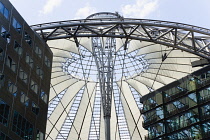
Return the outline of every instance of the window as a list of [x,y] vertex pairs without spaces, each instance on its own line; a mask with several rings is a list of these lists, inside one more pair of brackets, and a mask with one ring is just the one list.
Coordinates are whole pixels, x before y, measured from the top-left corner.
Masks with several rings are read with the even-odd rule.
[[37,130],[37,136],[36,140],[44,140],[44,135],[41,131]]
[[22,55],[22,48],[15,40],[14,49],[18,54],[18,55]]
[[45,56],[45,65],[49,67],[51,66],[51,63],[47,56]]
[[9,17],[9,12],[7,8],[0,2],[0,13],[2,13],[7,20]]
[[32,79],[31,81],[31,88],[37,95],[38,91],[38,86]]
[[4,82],[5,78],[4,74],[0,72],[0,88],[4,86]]
[[39,66],[37,66],[36,72],[38,76],[42,79],[43,77],[43,72]]
[[31,46],[32,46],[32,39],[28,33],[26,32],[25,31],[24,37],[25,41]]
[[18,21],[13,17],[13,24],[12,24],[14,28],[15,28],[17,32],[21,33],[22,27]]
[[0,133],[0,140],[12,140],[12,139],[8,137],[8,136],[1,132]]
[[42,100],[46,103],[47,103],[47,99],[48,97],[46,93],[42,90],[41,91],[40,96]]
[[36,114],[37,116],[39,112],[39,108],[33,101],[32,103],[32,112]]
[[17,86],[9,80],[8,83],[8,90],[12,95],[16,97],[17,95]]
[[20,79],[25,83],[27,84],[28,80],[28,76],[20,67],[19,75]]
[[8,42],[6,43],[10,43],[10,35],[8,31],[3,27],[1,29],[1,36]]
[[0,46],[0,61],[2,61],[4,57],[4,51]]
[[26,93],[21,92],[21,95],[20,99],[21,103],[22,103],[26,106],[28,107],[29,105],[29,98],[24,94]]
[[26,64],[27,62],[32,69],[33,66],[33,60],[29,54],[26,54]]
[[37,46],[36,45],[34,49],[36,54],[37,54],[41,59],[42,53],[41,49]]
[[7,58],[7,62],[6,63],[9,68],[14,72],[16,72],[16,64],[9,55]]
[[9,114],[10,108],[1,98],[0,101],[0,123],[6,126],[7,126],[8,121],[9,117]]
[[14,111],[13,121],[12,130],[14,132],[18,135],[25,140],[32,140],[33,134],[33,125],[23,117],[16,111]]

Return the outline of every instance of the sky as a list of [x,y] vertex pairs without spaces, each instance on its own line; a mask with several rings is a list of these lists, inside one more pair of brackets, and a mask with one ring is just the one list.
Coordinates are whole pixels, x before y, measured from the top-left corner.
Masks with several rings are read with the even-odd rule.
[[99,12],[116,12],[120,13],[124,17],[133,18],[150,19],[170,21],[184,23],[202,27],[210,29],[210,11],[209,7],[210,3],[210,0],[9,0],[15,7],[27,22],[30,25],[38,24],[43,23],[76,19],[81,19],[85,18],[91,14]]

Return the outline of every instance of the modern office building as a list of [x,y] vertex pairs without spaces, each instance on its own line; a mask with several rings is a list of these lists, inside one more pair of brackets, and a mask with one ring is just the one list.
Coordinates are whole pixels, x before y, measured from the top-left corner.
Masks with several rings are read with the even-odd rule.
[[8,0],[0,0],[0,69],[0,140],[34,140],[36,139],[43,140],[45,133],[47,116],[48,100],[50,85],[51,71],[52,53],[47,45],[29,26]]
[[148,130],[148,134],[145,139],[152,140],[158,140],[162,139],[167,140],[187,140],[210,139],[210,65],[189,75],[167,85],[161,88],[146,95],[141,98],[141,102],[143,103],[143,108],[141,111],[144,117],[143,127]]

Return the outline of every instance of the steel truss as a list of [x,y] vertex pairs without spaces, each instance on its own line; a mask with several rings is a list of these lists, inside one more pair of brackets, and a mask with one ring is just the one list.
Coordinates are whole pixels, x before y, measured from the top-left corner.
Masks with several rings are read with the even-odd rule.
[[[125,38],[126,42],[130,40],[135,40],[146,41],[171,47],[192,53],[207,59],[210,59],[209,46],[210,48],[210,30],[204,28],[180,23],[164,21],[155,20],[139,19],[134,19],[119,17],[121,16],[115,17],[114,16],[109,18],[90,18],[79,20],[75,20],[63,21],[41,24],[30,26],[45,40],[51,40],[67,38],[88,37],[102,37],[121,38]],[[111,13],[97,13],[99,14],[105,14],[109,15]],[[185,42],[190,40],[190,44]],[[93,16],[97,15],[97,14],[93,15]]]

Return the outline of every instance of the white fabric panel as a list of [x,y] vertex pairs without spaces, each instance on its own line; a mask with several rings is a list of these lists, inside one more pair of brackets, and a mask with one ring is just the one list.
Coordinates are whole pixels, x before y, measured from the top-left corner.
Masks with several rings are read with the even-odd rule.
[[148,53],[158,52],[162,50],[168,50],[173,49],[162,45],[156,44],[153,45],[147,46],[148,47],[141,48],[137,55],[150,54]]
[[52,65],[52,67],[62,67],[63,65],[59,62],[53,62]]
[[66,50],[74,53],[79,54],[78,51],[78,49],[74,41],[72,40],[63,39],[59,39],[57,40],[50,40],[47,42],[48,46],[58,48],[63,48],[61,49]]
[[[119,140],[120,140],[120,137],[117,123],[116,108],[114,100],[114,97],[112,93],[112,99],[111,114],[111,118],[110,123],[111,131],[110,129],[111,135],[111,140],[116,140],[114,139]],[[103,127],[102,129],[104,129]]]
[[[131,137],[132,135],[135,130],[136,129],[138,129],[138,127],[136,127],[136,123],[138,119],[139,115],[140,117],[140,112],[133,97],[132,98],[132,94],[127,84],[123,81],[124,82],[119,82],[117,83],[119,87],[120,88],[121,88],[122,95],[121,96],[121,100],[123,105],[124,111],[124,112],[126,119],[130,135]],[[136,135],[133,135],[133,139],[140,139],[140,132],[138,133],[134,133]]]
[[63,63],[61,62],[66,62],[65,58],[63,57],[58,57],[54,56],[53,58],[53,62],[58,62]]
[[92,52],[92,39],[90,38],[85,38],[87,37],[83,38],[78,38],[80,45],[81,45],[86,48],[91,52]]
[[59,71],[63,71],[62,68],[63,67],[52,67],[52,73],[55,72]]
[[135,88],[136,91],[142,96],[143,96],[149,93],[149,91],[147,87],[143,84],[139,82],[136,80],[132,79],[129,79],[125,81],[129,83],[127,84],[129,84],[134,88]]
[[59,77],[65,75],[66,75],[66,73],[61,71],[60,73],[59,71],[57,72],[51,73],[51,82],[53,78]]
[[[88,114],[87,112],[86,116],[83,117],[85,118],[84,121],[83,125],[80,135],[81,139],[83,140],[87,139],[89,134],[91,121],[92,116],[92,112],[90,111],[93,111],[94,104],[95,90],[93,92],[94,92],[94,96],[93,94],[91,100],[91,105],[90,103],[87,110]],[[92,91],[91,93],[91,91],[88,91],[90,96],[91,96]],[[85,94],[87,94],[86,92]],[[88,98],[87,100],[89,100]]]
[[[91,116],[92,114],[92,113],[89,109],[89,112],[86,112],[86,111],[90,106],[91,103],[92,106],[94,102],[95,93],[95,89],[96,83],[87,83],[87,85],[84,93],[79,107],[73,124],[74,124],[75,128],[71,129],[70,133],[68,137],[68,140],[78,140],[78,133],[76,132],[80,132],[81,129],[90,129],[88,128],[87,127],[83,125],[83,118],[85,118],[87,116]],[[90,103],[89,102],[89,97],[90,99]],[[88,91],[87,89],[88,87]]]
[[[67,75],[59,75],[61,76],[51,79],[51,83],[53,86],[60,83],[65,81],[69,79],[72,79]],[[75,78],[74,80],[76,80]]]
[[173,79],[159,75],[156,76],[156,74],[148,73],[143,73],[142,75],[143,77],[155,80],[163,84],[166,84],[170,82],[171,80],[171,82],[174,81]]
[[157,73],[158,72],[158,74],[163,75],[170,77],[173,77],[177,79],[181,78],[187,75],[186,73],[179,72],[175,71],[163,70],[159,70],[159,73],[158,70],[159,69],[148,69],[147,71],[154,73]]
[[50,48],[53,53],[53,57],[62,57],[71,58],[72,57],[69,52],[68,50],[62,50],[59,48],[51,48],[53,47]]
[[[75,84],[74,86],[70,86],[66,92],[63,96],[63,97],[53,112],[49,119],[49,120],[53,121],[52,122],[57,120],[59,116],[58,114],[60,114],[63,110],[63,106],[64,108],[68,105],[69,101],[71,101],[77,93],[84,85],[84,81],[80,81],[76,83]],[[76,86],[77,88],[74,87]]]
[[[50,88],[50,92],[49,99],[50,100],[55,97],[55,96],[61,92],[65,89],[72,85],[73,84],[79,81],[76,79],[70,79],[62,82],[61,82]],[[76,89],[80,87],[81,86],[77,86],[77,83],[74,88],[76,88]],[[79,83],[83,85],[84,85],[84,81],[80,82]]]
[[[78,92],[83,86],[84,85],[83,83],[85,82],[81,81],[80,81],[76,83],[75,86],[77,85],[80,88],[74,88],[74,86],[69,87],[68,89],[59,103],[51,115],[48,119],[51,123],[55,125],[56,127],[52,129],[58,128],[59,131],[64,121],[71,106],[73,101],[73,99]],[[54,138],[56,137],[58,133],[56,131],[58,130],[53,130],[50,134],[51,137]],[[66,108],[67,112],[64,111],[64,108]],[[49,132],[51,130],[47,128]],[[69,104],[68,106],[69,102],[71,102],[70,105]],[[60,117],[61,114],[61,119]],[[58,122],[56,121],[59,120]]]
[[[67,113],[64,111],[62,107],[61,108],[59,104],[59,107],[56,107],[60,110],[62,110],[62,113],[61,114],[57,114],[56,112],[51,115],[51,116],[54,115],[59,116],[57,117],[61,116],[60,117],[57,121],[57,123],[54,119],[53,122],[54,122],[53,124],[55,125],[51,132],[49,132],[51,133],[47,132],[51,138],[56,139],[57,135],[59,134],[59,130],[60,130],[64,122],[66,117],[67,117],[67,114],[70,109],[71,105],[72,107],[73,101],[73,99],[71,102],[66,108]],[[47,127],[46,131],[50,131],[51,129]],[[51,119],[48,119],[48,123],[50,123]]]
[[129,44],[128,48],[127,53],[129,53],[138,49],[142,46],[141,42],[138,40],[131,40],[129,43]]
[[126,39],[122,38],[123,39],[119,38],[116,38],[116,52],[122,47],[124,46]]
[[148,86],[149,87],[154,89],[155,90],[163,86],[163,84],[156,82],[154,82],[154,80],[149,79],[139,76],[135,77],[134,79]]
[[54,129],[53,128],[53,124],[48,120],[47,119],[46,128],[46,133],[45,138],[47,138],[47,140],[52,140],[50,139],[52,138],[48,137],[50,130]]

